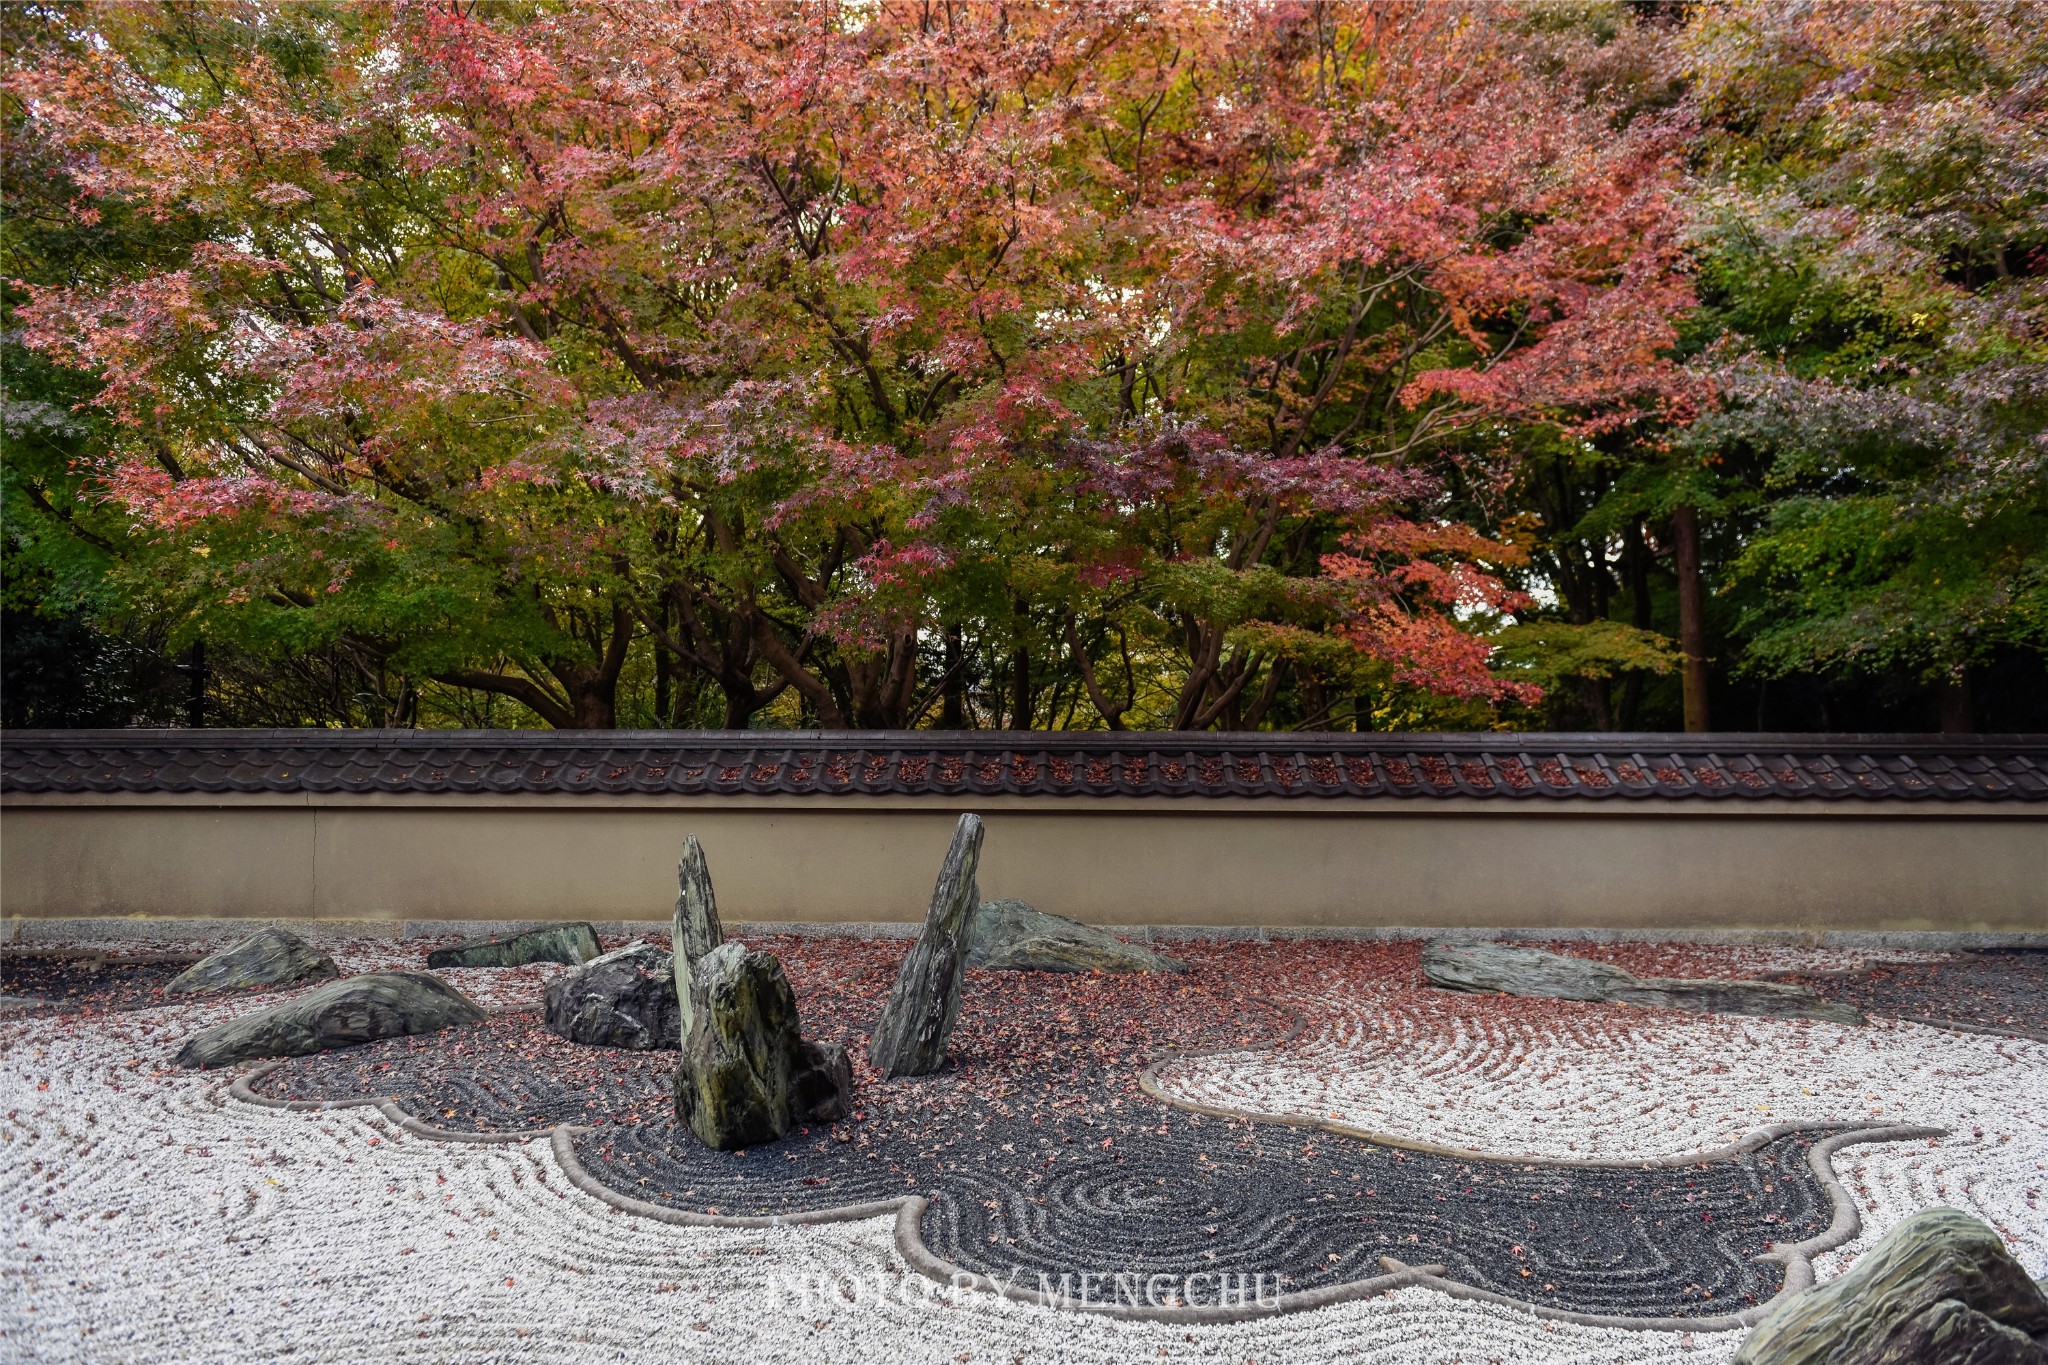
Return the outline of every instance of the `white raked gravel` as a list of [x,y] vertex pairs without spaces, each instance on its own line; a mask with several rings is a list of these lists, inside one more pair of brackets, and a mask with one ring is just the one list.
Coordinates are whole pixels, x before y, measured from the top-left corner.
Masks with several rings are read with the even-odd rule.
[[[1505,1002],[1485,997],[1433,996],[1365,987],[1304,1001],[1314,1022],[1298,1043],[1278,1053],[1248,1052],[1184,1060],[1160,1068],[1158,1084],[1168,1094],[1214,1107],[1327,1120],[1400,1139],[1498,1156],[1632,1161],[1713,1149],[1777,1123],[1913,1124],[1949,1129],[1940,1142],[1854,1146],[1836,1158],[1836,1169],[1864,1209],[1864,1235],[1849,1250],[1859,1250],[1908,1213],[1935,1203],[1959,1207],[1995,1226],[2035,1277],[2048,1276],[2048,1044],[1877,1019],[1868,1027],[1553,1002]],[[1839,1253],[1819,1267],[1825,1275],[1842,1261]]]
[[[569,1185],[544,1141],[488,1146],[440,1142],[399,1131],[372,1111],[286,1112],[233,1101],[226,1073],[179,1073],[167,1061],[186,1035],[238,1008],[210,1001],[94,1018],[0,1019],[0,1201],[8,1228],[0,1280],[0,1361],[749,1361],[1361,1361],[1395,1365],[1724,1362],[1740,1335],[1637,1332],[1556,1324],[1422,1290],[1249,1324],[1192,1327],[1118,1322],[943,1290],[911,1271],[894,1252],[890,1220],[766,1231],[675,1228],[622,1214]],[[1940,1124],[1957,1130],[1943,1143],[1850,1149],[1836,1163],[1866,1216],[1866,1242],[1916,1207],[1949,1202],[1993,1221],[2036,1276],[2047,1270],[2048,1046],[1883,1023],[1868,1032],[1814,1024],[1634,1013],[1617,1029],[1613,1012],[1566,1007],[1557,1022],[1458,1028],[1446,1019],[1483,1016],[1485,1001],[1383,1014],[1370,989],[1309,1000],[1318,1022],[1292,1051],[1201,1059],[1167,1069],[1168,1085],[1202,1101],[1328,1115],[1430,1141],[1524,1155],[1640,1155],[1714,1143],[1768,1121],[1835,1118]],[[494,1007],[529,1001],[554,968],[446,975]],[[348,941],[324,945],[348,972],[404,965],[411,948]],[[838,1297],[795,1298],[793,1283],[843,1286]]]

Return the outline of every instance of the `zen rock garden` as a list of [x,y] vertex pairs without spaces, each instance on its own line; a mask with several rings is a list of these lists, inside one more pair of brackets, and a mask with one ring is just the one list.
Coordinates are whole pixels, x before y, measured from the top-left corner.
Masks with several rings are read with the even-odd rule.
[[[688,835],[680,859],[669,951],[638,940],[606,953],[588,923],[570,923],[473,938],[428,952],[429,969],[508,968],[555,962],[574,968],[546,985],[541,1010],[546,1029],[584,1047],[676,1052],[674,1107],[680,1123],[708,1147],[732,1151],[774,1142],[802,1124],[831,1124],[853,1112],[853,1070],[845,1044],[804,1038],[793,991],[776,956],[725,941],[706,855],[695,835]],[[927,1075],[944,1066],[967,968],[1059,972],[1180,972],[1182,964],[1077,922],[1046,914],[1019,900],[980,901],[976,874],[984,831],[978,816],[960,816],[920,932],[908,950],[874,1031],[868,1054],[882,1079]],[[177,1055],[180,1066],[210,1067],[257,1059],[292,1057],[479,1022],[486,1012],[429,970],[358,975],[194,1036]],[[164,987],[166,993],[247,989],[335,975],[336,966],[286,930],[267,928],[204,959]]]
[[[435,1190],[467,1179],[428,1147],[510,1144],[624,1218],[606,1233],[638,1248],[620,1267],[673,1254],[671,1223],[796,1226],[855,1261],[874,1253],[831,1241],[878,1217],[908,1276],[1057,1309],[1156,1318],[1183,1334],[1308,1309],[1307,1355],[1393,1350],[1409,1323],[1483,1359],[1658,1361],[1673,1332],[1741,1365],[2048,1365],[2048,1310],[2034,1276],[2048,1252],[2038,1173],[2048,1166],[2048,974],[2032,959],[1937,954],[1873,965],[1819,951],[1437,942],[1183,942],[1169,955],[1010,898],[983,898],[983,820],[959,816],[912,938],[727,937],[705,848],[684,836],[668,932],[607,945],[588,922],[525,927],[431,947],[316,943],[272,925],[204,956],[97,954],[11,958],[29,1016],[86,1021],[151,1008],[196,1021],[164,1053],[196,1085],[227,1067],[240,1100],[285,1109],[365,1106],[409,1121]],[[1434,1291],[1422,1317],[1396,1317],[1389,1294]],[[1884,1233],[1842,1266],[1833,1259],[1874,1221]],[[503,1180],[467,1191],[477,1208],[508,1198]],[[539,1227],[561,1214],[545,1202],[521,1215]],[[322,1189],[358,1179],[345,1162]]]

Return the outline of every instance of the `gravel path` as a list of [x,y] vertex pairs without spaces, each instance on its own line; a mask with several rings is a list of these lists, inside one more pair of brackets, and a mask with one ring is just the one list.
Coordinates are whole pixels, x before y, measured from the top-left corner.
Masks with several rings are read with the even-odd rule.
[[[568,1184],[544,1141],[455,1145],[405,1133],[365,1108],[314,1114],[262,1109],[227,1097],[228,1075],[171,1071],[167,1058],[188,1033],[247,1005],[246,1001],[0,1018],[0,1195],[11,1215],[0,1288],[0,1358],[46,1360],[756,1360],[1369,1360],[1388,1362],[1725,1361],[1739,1335],[1585,1329],[1422,1289],[1256,1323],[1200,1327],[1108,1320],[946,1290],[910,1270],[893,1249],[890,1219],[768,1230],[678,1228],[620,1214]],[[2048,1268],[2048,1229],[2039,1206],[2048,1158],[2048,1047],[1889,1023],[1859,1031],[1799,1022],[1718,1019],[1425,992],[1411,976],[1412,944],[1202,948],[1198,973],[1233,967],[1243,993],[1274,995],[1312,1018],[1292,1047],[1170,1063],[1161,1083],[1190,1094],[1364,1118],[1388,1111],[1373,1095],[1390,1087],[1410,1134],[1429,1141],[1481,1136],[1502,1154],[1674,1151],[1777,1119],[1930,1120],[1954,1130],[1943,1142],[1848,1148],[1834,1160],[1866,1216],[1864,1238],[1819,1263],[1825,1276],[1912,1208],[1952,1202],[1994,1222],[2036,1276]],[[968,1106],[991,1079],[1026,1075],[1025,1030],[1003,1023],[1005,1000],[962,1018],[962,1044],[987,1053],[957,1102]],[[866,997],[870,966],[835,945],[793,969],[810,1019],[827,1020],[827,996]],[[1144,1032],[1103,1041],[1088,1026],[1108,1002],[1075,1009],[1071,1037],[1101,1049],[1101,1066],[1127,1067],[1160,1040]],[[416,944],[333,951],[348,972],[389,965]],[[538,988],[490,972],[501,1009]],[[1202,1040],[1230,1045],[1237,1019],[1215,1016]],[[468,1031],[485,1038],[527,1027],[514,1015]],[[1324,1156],[1329,1138],[1271,1130]]]

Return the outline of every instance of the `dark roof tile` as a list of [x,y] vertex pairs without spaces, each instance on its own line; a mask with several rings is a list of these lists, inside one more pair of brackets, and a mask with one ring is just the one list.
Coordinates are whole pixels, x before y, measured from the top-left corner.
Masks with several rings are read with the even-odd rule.
[[1733,800],[1737,799],[2048,801],[2048,736],[1992,736],[1485,734],[886,733],[747,732],[161,731],[0,731],[0,793],[515,793],[813,795],[1252,797],[1290,799],[1342,796]]

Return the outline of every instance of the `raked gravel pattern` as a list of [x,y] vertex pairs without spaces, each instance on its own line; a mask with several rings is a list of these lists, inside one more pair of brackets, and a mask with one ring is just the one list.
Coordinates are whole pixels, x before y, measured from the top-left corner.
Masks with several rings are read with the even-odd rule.
[[[231,999],[120,1012],[0,1018],[0,1204],[9,1214],[0,1275],[0,1360],[505,1360],[1132,1361],[1617,1362],[1726,1361],[1741,1335],[1585,1328],[1420,1289],[1246,1324],[1190,1326],[1079,1315],[937,1286],[895,1253],[890,1219],[773,1230],[680,1228],[622,1214],[568,1184],[545,1140],[479,1147],[404,1133],[367,1108],[314,1114],[257,1108],[227,1096],[232,1073],[179,1073],[168,1060],[182,1038],[247,1006]],[[1834,1163],[1863,1213],[1863,1235],[1816,1265],[1826,1278],[1912,1209],[1949,1202],[1993,1223],[2035,1276],[2048,1270],[2048,1230],[2040,1202],[2048,1176],[2048,1046],[1881,1022],[1872,1029],[1429,994],[1395,983],[1345,979],[1341,958],[1319,984],[1309,949],[1297,967],[1312,1025],[1292,1048],[1169,1063],[1161,1086],[1193,1099],[1340,1121],[1450,1147],[1482,1142],[1499,1155],[1639,1157],[1707,1147],[1767,1122],[1929,1122],[1952,1130],[1944,1141],[1850,1147]],[[418,944],[324,944],[348,973],[415,962]],[[499,973],[449,974],[495,1009],[528,1005],[538,984]],[[1853,965],[1829,960],[1742,962],[1739,949],[1725,950],[1730,973]]]
[[1042,1360],[1357,1361],[1428,1365],[1602,1361],[1631,1365],[1726,1361],[1735,1337],[1580,1328],[1422,1290],[1254,1323],[1187,1328],[1062,1312],[938,1286],[910,1269],[894,1251],[891,1219],[776,1230],[681,1229],[621,1214],[569,1185],[544,1141],[487,1146],[445,1143],[403,1132],[366,1109],[310,1114],[256,1108],[227,1097],[228,1074],[171,1071],[175,1041],[232,1010],[204,1005],[122,1013],[80,1025],[45,1019],[0,1024],[0,1195],[10,1216],[0,1290],[0,1359],[48,1361],[481,1361],[932,1362]]
[[1295,1117],[1436,1147],[1554,1160],[1635,1161],[1683,1156],[1719,1148],[1769,1124],[1924,1124],[1949,1130],[1940,1143],[1859,1145],[1837,1155],[1835,1169],[1865,1211],[1862,1237],[1817,1264],[1825,1276],[1911,1211],[1936,1203],[1962,1208],[1997,1228],[2034,1277],[2048,1273],[2048,1045],[2029,1040],[1957,1032],[1879,1018],[1863,1029],[1810,1021],[1691,1015],[1626,1007],[1419,992],[1388,983],[1352,983],[1304,1003],[1317,1021],[1294,1045],[1274,1051],[1233,1053],[1167,1063],[1155,1073],[1159,1093],[1215,1108]]

